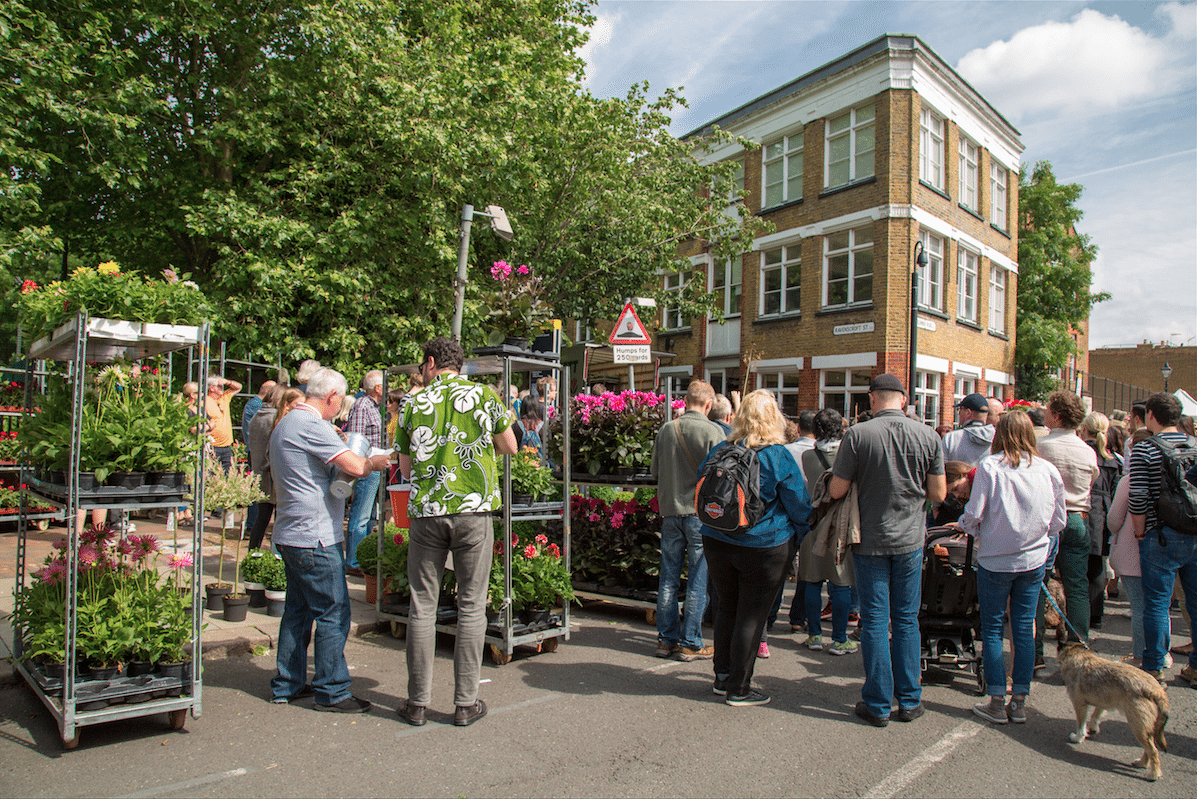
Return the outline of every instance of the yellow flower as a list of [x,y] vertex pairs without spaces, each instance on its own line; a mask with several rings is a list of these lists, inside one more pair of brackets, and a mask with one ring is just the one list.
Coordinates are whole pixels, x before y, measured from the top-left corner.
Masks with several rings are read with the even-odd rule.
[[94,270],[90,267],[83,266],[85,267],[79,267],[73,270],[71,274],[72,278],[78,277],[92,273]]
[[100,274],[115,275],[120,274],[120,267],[116,262],[112,261],[104,262],[98,265],[97,270]]

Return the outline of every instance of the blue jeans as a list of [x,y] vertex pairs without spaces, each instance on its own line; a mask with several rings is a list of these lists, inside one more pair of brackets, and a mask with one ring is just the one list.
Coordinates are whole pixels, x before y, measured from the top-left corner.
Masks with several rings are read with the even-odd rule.
[[369,475],[356,481],[348,516],[348,525],[344,543],[346,568],[359,568],[356,556],[357,547],[370,531],[372,512],[376,505],[381,471],[372,471]]
[[[700,531],[701,523],[696,515],[683,516],[668,516],[663,519],[661,538],[661,563],[658,588],[656,618],[658,638],[670,646],[678,644],[691,649],[702,649],[702,620],[707,604],[708,571]],[[684,619],[678,611],[678,595],[683,558],[688,555],[687,584]]]
[[[847,628],[851,599],[851,588],[847,586],[839,586],[827,580],[828,591],[832,607],[832,641],[844,643],[847,639]],[[804,582],[799,585],[803,587],[805,598],[805,606],[807,613],[807,631],[809,635],[822,636],[821,619],[822,606],[821,599],[823,582]]]
[[[1160,529],[1148,531],[1139,544],[1142,589],[1144,606],[1143,627],[1145,648],[1142,668],[1149,671],[1156,671],[1163,668],[1164,659],[1169,649],[1169,635],[1170,605],[1175,579],[1179,577],[1187,608],[1197,608],[1197,536],[1184,535],[1166,526]],[[1189,665],[1197,669],[1197,647],[1189,657]]]
[[861,650],[865,668],[865,680],[862,697],[870,714],[880,718],[889,718],[895,697],[900,709],[912,709],[921,702],[920,667],[921,642],[918,621],[921,592],[922,549],[905,554],[881,556],[853,555],[860,603],[861,635]]
[[1043,579],[1044,567],[1022,572],[996,572],[977,566],[978,595],[982,630],[983,666],[990,696],[1004,697],[1006,688],[1005,662],[1003,649],[1004,615],[1008,602],[1013,655],[1012,694],[1025,696],[1029,694],[1035,659],[1034,650],[1035,616],[1037,601]]
[[351,610],[340,546],[308,548],[277,545],[286,569],[287,585],[284,612],[280,622],[276,661],[278,672],[271,682],[272,693],[275,698],[291,698],[303,688],[307,675],[307,644],[314,623],[314,674],[312,682],[317,702],[324,705],[335,704],[349,697],[351,681],[343,650],[351,627]]
[[[1144,599],[1141,576],[1120,575],[1119,582],[1126,594],[1130,607],[1131,617],[1132,656],[1143,659],[1145,646],[1144,627]],[[1170,638],[1170,616],[1168,632]]]

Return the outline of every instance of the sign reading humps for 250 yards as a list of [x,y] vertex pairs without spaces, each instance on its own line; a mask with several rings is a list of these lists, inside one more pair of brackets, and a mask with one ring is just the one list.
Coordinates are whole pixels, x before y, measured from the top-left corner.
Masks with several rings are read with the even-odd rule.
[[620,344],[612,346],[613,354],[613,362],[617,364],[624,364],[647,363],[651,362],[651,349],[650,345],[639,345]]

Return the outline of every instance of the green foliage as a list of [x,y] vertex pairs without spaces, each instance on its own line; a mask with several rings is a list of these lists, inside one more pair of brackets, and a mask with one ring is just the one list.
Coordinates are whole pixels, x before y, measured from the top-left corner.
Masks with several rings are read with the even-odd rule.
[[551,471],[541,463],[539,455],[535,447],[524,447],[511,457],[511,469],[512,489],[513,493],[530,495],[534,498],[542,496],[548,492],[553,483],[553,479]]
[[[388,523],[384,530],[383,552],[381,558],[381,573],[380,578],[382,585],[389,586],[388,590],[395,593],[406,593],[409,589],[407,570],[407,558],[408,544],[406,532],[392,523]],[[378,532],[370,532],[358,545],[356,555],[359,566],[366,574],[372,575],[376,573],[380,560],[377,552]]]
[[[550,609],[574,599],[572,584],[559,545],[551,542],[542,532],[521,536],[514,528],[511,543],[511,608],[516,612],[527,609]],[[505,593],[504,558],[501,532],[498,531],[489,579],[489,607],[493,610],[501,610]]]
[[1065,366],[1068,358],[1076,349],[1070,330],[1087,318],[1094,304],[1109,299],[1109,293],[1091,293],[1092,274],[1090,266],[1098,251],[1087,235],[1078,234],[1075,227],[1084,214],[1076,205],[1084,188],[1078,184],[1058,184],[1049,162],[1037,162],[1029,175],[1025,165],[1020,169],[1017,328],[1015,357],[1020,396],[1042,400],[1055,386],[1054,371]]
[[277,591],[285,591],[287,584],[285,564],[277,555],[272,555],[264,558],[257,572],[259,576],[258,582],[262,583],[266,590]]
[[245,582],[262,583],[261,577],[270,568],[267,562],[268,557],[273,560],[274,556],[269,549],[251,549],[240,563],[240,575]]

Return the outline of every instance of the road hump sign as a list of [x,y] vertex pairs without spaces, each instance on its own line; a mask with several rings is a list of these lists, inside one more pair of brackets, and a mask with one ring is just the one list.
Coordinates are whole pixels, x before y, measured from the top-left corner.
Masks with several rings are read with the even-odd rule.
[[651,345],[651,339],[646,329],[636,313],[633,304],[627,303],[624,308],[609,338],[609,342],[614,345],[627,344]]

